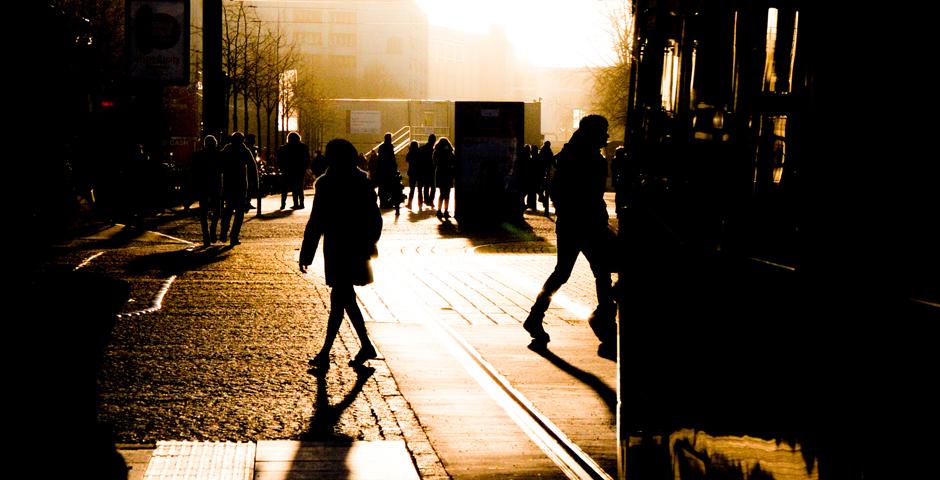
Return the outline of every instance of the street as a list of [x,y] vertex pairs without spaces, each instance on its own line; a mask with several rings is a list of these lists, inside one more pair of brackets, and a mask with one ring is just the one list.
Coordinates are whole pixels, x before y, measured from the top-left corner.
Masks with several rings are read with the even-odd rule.
[[[289,445],[329,447],[341,464],[369,445],[403,445],[402,453],[422,478],[523,477],[616,476],[616,363],[596,356],[597,342],[585,320],[595,304],[594,282],[585,260],[580,258],[571,280],[561,289],[545,319],[552,340],[547,351],[537,353],[526,348],[530,337],[521,327],[533,299],[554,266],[554,223],[542,215],[526,214],[529,229],[509,227],[490,233],[463,234],[455,223],[441,223],[431,211],[383,210],[384,229],[374,264],[375,284],[357,288],[358,299],[381,358],[368,362],[373,371],[357,371],[345,364],[360,348],[350,326],[345,322],[332,352],[332,367],[322,380],[308,371],[307,360],[323,343],[330,292],[323,279],[322,251],[305,276],[297,267],[299,248],[309,210],[277,210],[278,199],[267,197],[261,215],[247,214],[240,245],[202,247],[197,216],[178,211],[163,213],[137,230],[115,225],[57,248],[56,265],[126,281],[131,295],[117,319],[99,375],[98,420],[113,429],[116,441],[139,479],[150,462],[152,479],[157,465],[149,457],[174,441],[191,445],[258,445]],[[361,478],[355,467],[320,465],[344,478]],[[274,470],[283,472],[304,470],[297,454]],[[306,478],[266,476],[264,464],[256,458],[254,478]]]

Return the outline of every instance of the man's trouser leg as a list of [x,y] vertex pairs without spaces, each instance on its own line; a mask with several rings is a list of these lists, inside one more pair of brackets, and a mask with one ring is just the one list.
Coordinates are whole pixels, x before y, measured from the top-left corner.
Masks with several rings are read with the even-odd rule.
[[577,244],[564,236],[558,235],[556,268],[546,281],[536,299],[523,325],[526,330],[536,339],[542,338],[547,342],[549,337],[544,331],[542,323],[546,311],[550,304],[552,297],[570,277],[579,252]]
[[595,334],[602,343],[611,342],[612,346],[616,339],[616,310],[611,279],[613,265],[615,237],[612,231],[606,229],[590,240],[584,251],[594,275],[598,305],[588,321]]
[[283,172],[280,178],[281,196],[281,209],[285,209],[286,205],[287,195],[290,188],[291,178],[285,174]]
[[299,178],[295,177],[294,182],[293,191],[293,195],[294,205],[301,207],[304,207],[304,194],[305,196],[304,187],[304,176],[302,173]]

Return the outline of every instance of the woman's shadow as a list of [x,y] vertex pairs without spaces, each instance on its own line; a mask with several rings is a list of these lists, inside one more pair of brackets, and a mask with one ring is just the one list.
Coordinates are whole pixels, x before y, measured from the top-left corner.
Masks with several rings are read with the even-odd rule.
[[355,400],[374,371],[371,367],[363,366],[355,369],[357,377],[355,383],[338,404],[331,404],[327,384],[326,371],[313,368],[307,371],[316,377],[317,387],[315,408],[309,427],[300,439],[303,443],[302,448],[298,450],[292,462],[292,468],[283,478],[296,480],[319,477],[339,479],[352,477],[353,472],[349,470],[348,461],[355,439],[337,430],[342,414]]
[[326,371],[311,368],[308,372],[314,375],[317,379],[317,388],[315,410],[308,429],[300,439],[307,441],[322,441],[350,443],[353,439],[347,435],[336,432],[335,427],[338,423],[343,412],[353,403],[375,369],[367,366],[356,367],[356,381],[350,390],[338,404],[330,404],[330,396],[327,388]]

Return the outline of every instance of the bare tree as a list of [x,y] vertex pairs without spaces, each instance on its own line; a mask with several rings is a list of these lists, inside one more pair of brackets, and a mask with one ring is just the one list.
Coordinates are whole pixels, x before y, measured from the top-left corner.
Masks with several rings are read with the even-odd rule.
[[250,48],[249,42],[252,36],[249,26],[249,21],[256,20],[253,9],[246,9],[245,2],[240,2],[223,3],[223,67],[226,74],[227,82],[225,90],[225,105],[232,105],[232,131],[238,130],[238,94],[244,95],[246,79],[250,74],[248,56]]
[[111,78],[121,76],[126,68],[122,62],[125,44],[124,40],[125,4],[124,0],[51,0],[50,4],[67,18],[74,19],[69,26],[78,41],[80,36],[93,53],[94,58],[85,60],[94,61],[99,71],[99,75]]
[[616,57],[613,64],[609,66],[595,68],[592,73],[594,77],[594,97],[593,107],[609,119],[611,128],[621,132],[625,129],[630,81],[630,70],[633,57],[633,24],[632,20],[633,12],[633,4],[630,0],[611,8],[607,15],[610,21],[610,31]]
[[[272,116],[278,105],[279,86],[279,79],[284,71],[291,68],[296,62],[295,50],[292,45],[286,45],[284,37],[278,28],[275,32],[266,29],[262,31],[259,23],[259,41],[254,44],[252,74],[246,83],[247,97],[255,107],[256,118],[259,138],[264,124],[265,128],[264,144],[270,148],[277,143],[276,137],[272,145],[271,130]],[[262,110],[265,114],[262,122]]]
[[[279,108],[280,120],[279,125],[283,127],[278,130],[286,134],[290,129],[289,121],[292,116],[297,116],[299,112],[299,106],[303,101],[303,96],[306,90],[304,83],[308,80],[299,74],[298,70],[295,65],[294,68],[284,70],[279,79]],[[280,139],[277,140],[281,143]]]
[[332,113],[324,85],[319,81],[312,66],[304,65],[298,74],[307,80],[299,86],[303,89],[298,106],[298,111],[301,121],[299,128],[302,132],[307,144],[313,148],[318,148],[326,141],[323,136]]

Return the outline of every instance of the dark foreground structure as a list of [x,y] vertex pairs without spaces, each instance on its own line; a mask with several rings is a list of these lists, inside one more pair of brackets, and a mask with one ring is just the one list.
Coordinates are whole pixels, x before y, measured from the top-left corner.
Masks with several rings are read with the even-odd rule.
[[928,32],[912,12],[864,10],[840,2],[764,1],[639,1],[635,2],[635,40],[626,132],[627,166],[620,210],[621,266],[619,441],[622,478],[782,478],[755,449],[723,450],[716,445],[730,439],[759,439],[800,454],[806,476],[822,478],[908,478],[898,471],[913,467],[911,434],[933,418],[922,379],[936,376],[928,360],[927,320],[940,316],[937,282],[937,207],[935,166],[917,151],[930,151],[928,124],[916,113],[927,106],[917,93],[931,91],[915,73],[922,61],[902,47]]

